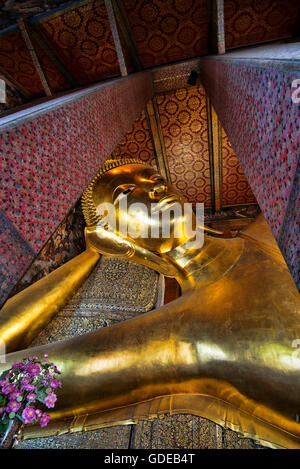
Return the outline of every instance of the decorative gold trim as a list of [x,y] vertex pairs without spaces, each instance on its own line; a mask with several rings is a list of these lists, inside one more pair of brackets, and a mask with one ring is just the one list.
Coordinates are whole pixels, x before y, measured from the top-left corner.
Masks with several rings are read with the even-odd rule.
[[[85,419],[84,428],[77,427],[77,431],[89,431],[119,425],[135,424],[142,420],[152,420],[169,415],[182,414],[190,414],[205,418],[223,427],[238,432],[241,437],[253,439],[259,444],[276,449],[300,449],[300,438],[288,431],[282,429],[275,425],[232,405],[220,399],[204,394],[175,394],[160,396],[153,399],[142,401],[134,405],[116,408],[106,411],[93,413],[88,415],[84,414]],[[57,435],[57,421],[49,422],[47,428],[41,429],[38,425],[22,427],[20,440]],[[64,424],[60,431],[60,435],[72,433],[74,418],[64,420]]]

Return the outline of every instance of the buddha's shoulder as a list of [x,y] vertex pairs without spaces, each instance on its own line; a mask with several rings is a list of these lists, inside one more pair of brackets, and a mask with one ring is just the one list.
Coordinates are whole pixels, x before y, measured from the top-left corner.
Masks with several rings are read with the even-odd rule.
[[201,295],[202,299],[209,299],[209,303],[213,302],[217,298],[218,305],[228,305],[239,304],[240,306],[248,304],[268,304],[274,307],[284,308],[289,307],[294,311],[300,312],[300,295],[289,271],[287,265],[248,241],[244,240],[242,252],[240,256],[232,267],[225,272],[218,280],[207,285],[201,286],[201,282],[196,284],[193,295]]

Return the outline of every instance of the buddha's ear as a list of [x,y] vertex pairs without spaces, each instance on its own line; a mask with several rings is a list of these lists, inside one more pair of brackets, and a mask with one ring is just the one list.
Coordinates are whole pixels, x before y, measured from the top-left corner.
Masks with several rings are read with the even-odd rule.
[[105,229],[100,226],[85,227],[85,234],[87,249],[91,249],[95,250],[99,253],[109,257],[123,258],[151,268],[168,277],[175,277],[177,272],[174,266],[158,255],[139,246],[133,242]]

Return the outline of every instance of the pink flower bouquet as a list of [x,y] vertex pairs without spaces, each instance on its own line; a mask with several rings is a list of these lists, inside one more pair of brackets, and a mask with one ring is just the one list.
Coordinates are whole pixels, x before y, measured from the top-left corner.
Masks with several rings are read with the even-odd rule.
[[5,432],[8,427],[11,420],[18,419],[24,424],[35,423],[39,423],[41,427],[45,427],[48,423],[50,419],[50,415],[46,412],[38,408],[42,403],[42,408],[54,408],[57,397],[54,391],[62,386],[62,382],[56,379],[56,375],[61,374],[56,366],[47,360],[48,355],[44,354],[44,359],[40,360],[36,357],[31,357],[24,359],[20,362],[15,362],[10,369],[3,372],[0,376],[0,433]]

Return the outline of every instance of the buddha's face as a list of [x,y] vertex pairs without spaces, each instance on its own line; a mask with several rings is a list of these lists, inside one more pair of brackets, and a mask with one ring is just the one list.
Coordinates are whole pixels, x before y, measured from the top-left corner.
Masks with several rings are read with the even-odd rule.
[[[184,198],[153,169],[139,164],[132,163],[120,166],[105,173],[95,185],[93,192],[93,200],[96,207],[108,202],[114,206],[116,215],[116,225],[114,229],[118,235],[124,237],[124,227],[127,223],[128,231],[125,236],[136,244],[153,252],[162,253],[170,251],[180,245],[184,244],[190,237],[185,228],[187,224],[186,218],[192,215],[184,213]],[[194,226],[194,214],[189,222]]]

